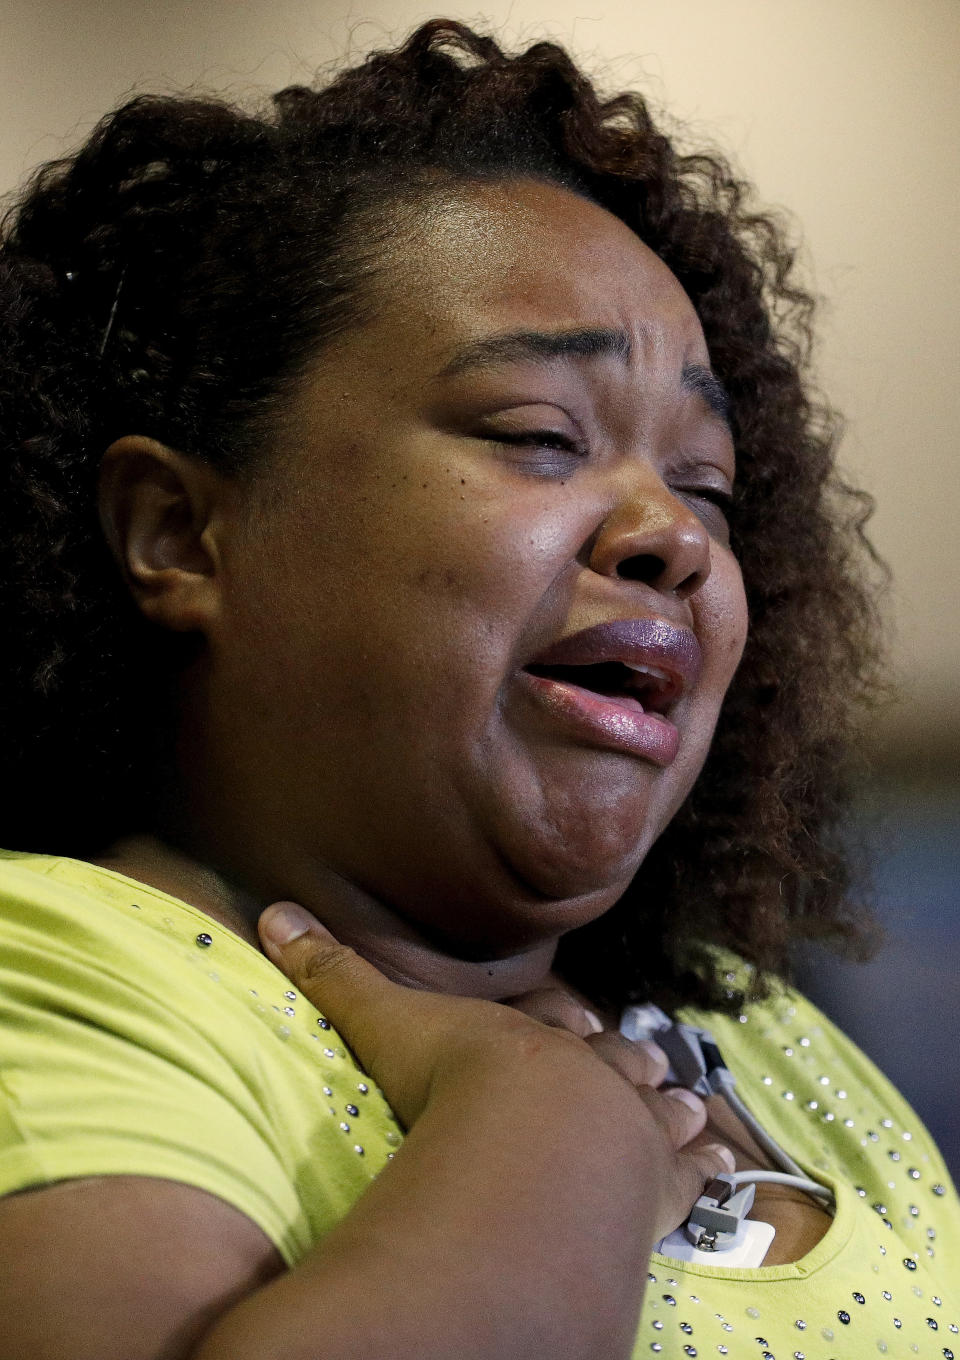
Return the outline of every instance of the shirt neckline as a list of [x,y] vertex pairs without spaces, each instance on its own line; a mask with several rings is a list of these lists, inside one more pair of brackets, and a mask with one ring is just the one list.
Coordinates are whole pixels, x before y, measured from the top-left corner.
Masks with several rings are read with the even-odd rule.
[[240,950],[248,958],[252,956],[275,971],[280,971],[264,953],[221,922],[187,901],[143,881],[96,863],[67,856],[23,855],[24,859],[47,861],[46,867],[36,872],[47,873],[60,866],[67,871],[62,877],[73,886],[81,888],[86,886],[82,880],[89,875],[104,878],[128,888],[140,896],[147,895],[160,902],[175,909],[203,925],[204,931]]

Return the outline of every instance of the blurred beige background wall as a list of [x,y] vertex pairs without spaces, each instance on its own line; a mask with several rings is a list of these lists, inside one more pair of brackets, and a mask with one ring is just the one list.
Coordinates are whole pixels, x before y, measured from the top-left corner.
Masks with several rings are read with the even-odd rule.
[[565,43],[612,87],[635,85],[689,126],[689,140],[705,138],[723,146],[758,185],[763,199],[789,209],[803,237],[806,276],[826,299],[819,366],[822,384],[848,415],[845,465],[878,499],[873,538],[895,570],[893,618],[903,695],[881,733],[889,768],[901,776],[936,765],[943,774],[960,754],[960,712],[953,679],[960,670],[960,454],[960,0],[601,0],[586,12],[581,0],[489,0],[481,12],[454,2],[429,10],[396,0],[197,0],[0,0],[0,190],[12,188],[32,166],[71,147],[103,112],[131,91],[199,86],[244,97],[309,77],[316,65],[391,42],[419,21],[440,12],[470,21],[489,21],[513,45],[549,35]]

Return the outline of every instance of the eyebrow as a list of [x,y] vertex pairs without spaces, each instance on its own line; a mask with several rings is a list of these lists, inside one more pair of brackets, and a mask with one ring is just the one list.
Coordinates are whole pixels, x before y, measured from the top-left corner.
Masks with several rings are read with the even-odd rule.
[[706,366],[698,364],[688,364],[683,367],[681,374],[681,385],[684,391],[699,394],[710,410],[728,426],[732,426],[731,400],[728,392],[721,380]]
[[[557,360],[612,357],[627,365],[633,352],[629,332],[617,328],[589,327],[553,332],[522,330],[481,338],[461,347],[436,375],[436,379],[446,379],[470,370],[494,367],[521,362],[548,364]],[[699,395],[713,413],[727,425],[731,426],[731,404],[729,395],[719,378],[705,364],[685,364],[680,374],[683,391]]]
[[471,342],[460,349],[436,376],[443,378],[454,376],[469,369],[491,367],[514,362],[550,362],[557,359],[578,358],[597,358],[611,355],[627,363],[631,353],[630,338],[626,331],[610,328],[582,328],[555,332],[546,332],[523,330],[487,337]]

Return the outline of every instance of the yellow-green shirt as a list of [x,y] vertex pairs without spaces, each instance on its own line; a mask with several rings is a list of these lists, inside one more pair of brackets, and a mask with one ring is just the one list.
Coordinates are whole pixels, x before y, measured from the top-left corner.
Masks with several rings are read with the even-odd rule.
[[[323,1017],[262,954],[191,906],[120,875],[70,859],[0,852],[0,1194],[68,1178],[112,1173],[170,1178],[216,1194],[255,1221],[291,1266],[345,1213],[402,1141],[385,1101]],[[872,1064],[805,1000],[788,990],[739,1018],[684,1013],[713,1030],[745,1102],[810,1175],[836,1189],[837,1214],[825,1237],[799,1263],[752,1269],[691,1265],[653,1256],[635,1357],[731,1356],[735,1360],[858,1360],[862,1357],[960,1357],[960,1207],[941,1159],[918,1119]]]

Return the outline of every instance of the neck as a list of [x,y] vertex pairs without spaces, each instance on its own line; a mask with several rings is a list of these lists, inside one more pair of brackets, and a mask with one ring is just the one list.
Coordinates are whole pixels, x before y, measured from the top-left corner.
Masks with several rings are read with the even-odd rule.
[[[315,915],[342,943],[349,945],[391,979],[414,988],[500,1001],[547,985],[557,941],[541,942],[531,949],[491,960],[463,959],[448,951],[443,944],[426,937],[397,912],[331,871],[313,866],[307,883],[298,882],[293,897]],[[154,887],[194,906],[259,950],[256,922],[269,902],[236,881],[227,870],[191,847],[189,852],[151,834],[123,837],[93,862]]]

